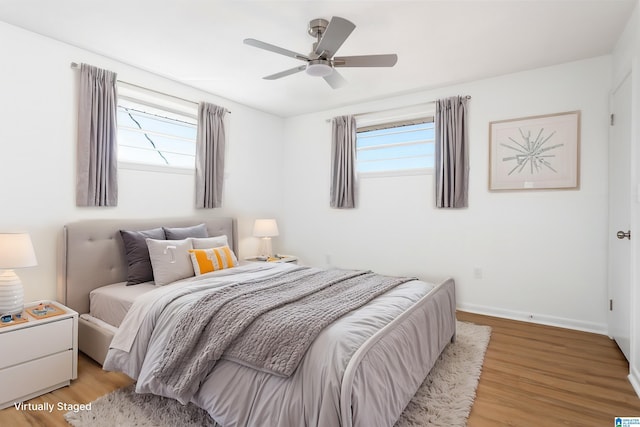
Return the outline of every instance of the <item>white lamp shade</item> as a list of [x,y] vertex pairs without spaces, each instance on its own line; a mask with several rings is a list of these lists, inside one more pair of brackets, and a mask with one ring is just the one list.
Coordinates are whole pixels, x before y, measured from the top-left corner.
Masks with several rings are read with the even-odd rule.
[[37,260],[29,233],[0,233],[0,269],[11,269],[29,267],[37,265]]
[[254,224],[253,233],[254,237],[274,237],[279,235],[278,227],[275,219],[257,219]]

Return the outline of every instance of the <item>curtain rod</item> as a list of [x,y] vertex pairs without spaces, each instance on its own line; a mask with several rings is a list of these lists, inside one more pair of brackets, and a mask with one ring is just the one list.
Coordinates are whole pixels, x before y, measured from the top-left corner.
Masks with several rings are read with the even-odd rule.
[[[392,108],[373,111],[359,113],[352,115],[356,117],[370,114],[391,111],[398,110],[400,109],[413,107],[423,105],[428,105],[433,104],[437,101],[433,100],[435,101],[431,101],[421,102],[421,103],[402,106]],[[464,99],[470,100],[472,96],[465,96]],[[330,119],[325,120],[327,123],[332,121],[331,117]]]
[[[117,80],[117,82],[123,83],[134,87],[169,97],[193,104],[197,106],[199,103],[194,101],[169,94],[159,91],[121,80]],[[80,69],[80,64],[71,61],[71,69]],[[226,111],[230,115],[232,111],[226,110]]]

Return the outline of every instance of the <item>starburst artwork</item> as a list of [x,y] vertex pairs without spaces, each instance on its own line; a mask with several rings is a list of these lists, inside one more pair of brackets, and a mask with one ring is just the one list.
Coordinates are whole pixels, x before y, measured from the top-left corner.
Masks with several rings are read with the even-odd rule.
[[490,190],[543,189],[578,188],[578,169],[580,111],[573,112],[493,122],[490,123]]
[[545,168],[557,174],[557,170],[553,168],[551,160],[557,156],[551,151],[564,145],[563,143],[552,145],[547,144],[556,132],[552,132],[547,135],[544,134],[544,128],[541,128],[534,138],[531,131],[525,132],[519,128],[520,138],[520,142],[509,136],[510,143],[501,143],[502,146],[514,151],[515,155],[502,158],[503,162],[515,162],[515,166],[507,174],[520,173],[527,171],[531,174],[540,172]]

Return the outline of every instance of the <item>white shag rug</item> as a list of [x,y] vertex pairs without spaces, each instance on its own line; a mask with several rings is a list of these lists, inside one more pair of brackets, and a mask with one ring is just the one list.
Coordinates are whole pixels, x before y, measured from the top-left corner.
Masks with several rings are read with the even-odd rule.
[[[465,426],[474,400],[475,394],[491,332],[490,327],[457,321],[457,337],[455,342],[448,345],[396,424],[396,427],[423,426],[442,427]],[[75,427],[134,427],[197,427],[206,426],[219,427],[205,411],[191,404],[184,406],[174,400],[152,395],[140,395],[133,392],[133,385],[115,391],[92,402],[91,411],[70,412],[65,415],[66,420]]]

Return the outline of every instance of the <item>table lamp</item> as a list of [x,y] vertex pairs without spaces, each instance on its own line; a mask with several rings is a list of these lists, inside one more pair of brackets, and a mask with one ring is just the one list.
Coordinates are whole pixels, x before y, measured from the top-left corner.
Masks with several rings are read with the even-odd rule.
[[22,283],[16,274],[13,269],[29,267],[37,265],[37,261],[29,233],[0,233],[0,315],[13,315],[22,313],[24,306],[24,295]]
[[271,238],[279,235],[278,227],[275,219],[257,219],[254,224],[253,235],[261,238],[260,252],[260,256],[271,257],[272,255],[272,249]]

